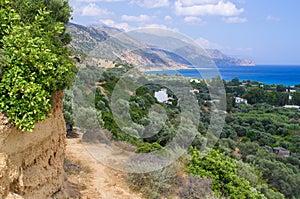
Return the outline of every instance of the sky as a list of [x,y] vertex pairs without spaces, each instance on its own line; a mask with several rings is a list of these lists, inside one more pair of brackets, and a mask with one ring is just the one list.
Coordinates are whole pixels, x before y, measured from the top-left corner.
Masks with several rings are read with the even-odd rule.
[[203,48],[211,48],[218,49],[230,56],[238,58],[252,59],[256,64],[275,65],[300,65],[300,1],[296,0],[69,0],[73,10],[71,22],[87,26],[94,25],[106,25],[129,31],[139,28],[148,27],[165,28],[177,31],[192,39],[199,44]]

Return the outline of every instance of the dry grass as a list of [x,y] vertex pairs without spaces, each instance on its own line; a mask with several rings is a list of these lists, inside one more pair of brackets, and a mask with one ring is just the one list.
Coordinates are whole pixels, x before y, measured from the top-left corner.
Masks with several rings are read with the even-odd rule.
[[114,142],[113,142],[115,146],[116,146],[121,149],[125,151],[131,152],[135,152],[137,148],[138,147],[136,147],[129,143],[124,141],[116,141]]

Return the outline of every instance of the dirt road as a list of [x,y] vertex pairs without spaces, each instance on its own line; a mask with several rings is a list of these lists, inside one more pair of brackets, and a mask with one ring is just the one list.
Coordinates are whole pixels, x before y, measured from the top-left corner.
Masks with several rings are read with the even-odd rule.
[[[85,145],[82,144],[79,138],[73,138],[71,139],[67,139],[66,156],[67,160],[70,161],[73,167],[79,167],[78,172],[67,172],[68,176],[68,180],[67,185],[71,198],[94,199],[140,199],[144,198],[140,194],[132,192],[127,185],[124,177],[124,173],[112,169],[105,166],[93,158],[89,152],[86,149]],[[105,150],[102,151],[105,153]]]

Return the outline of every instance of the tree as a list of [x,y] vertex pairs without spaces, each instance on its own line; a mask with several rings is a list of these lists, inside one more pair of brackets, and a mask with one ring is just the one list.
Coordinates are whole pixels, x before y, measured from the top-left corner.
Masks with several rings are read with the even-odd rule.
[[74,119],[73,106],[73,94],[71,90],[65,90],[64,94],[63,103],[63,113],[66,124],[70,125],[70,130],[72,130],[75,123]]
[[260,103],[264,102],[265,98],[265,91],[263,89],[259,88],[252,88],[250,89],[245,92],[243,97],[247,99],[249,104],[253,104]]
[[282,85],[284,84],[280,84],[276,86],[277,93],[278,92],[285,92],[286,90],[286,86]]
[[[50,13],[47,20],[49,23],[49,25],[51,21],[56,22],[60,22],[64,24],[68,23],[71,16],[72,9],[70,5],[69,4],[68,0],[13,0],[13,7],[21,17],[21,21],[26,23],[30,23],[34,21],[35,17],[38,13],[39,9],[43,8],[47,8],[47,9]],[[65,33],[65,31],[63,31],[63,32],[59,34],[59,40],[65,44],[67,44],[71,41],[71,37],[69,33]],[[47,27],[46,23],[45,26],[46,24],[45,29],[47,29]],[[50,28],[52,27],[48,26]]]
[[230,94],[226,94],[226,102],[227,100],[226,106],[226,110],[227,112],[231,112],[234,106],[235,106],[235,102],[234,97]]
[[240,83],[238,78],[236,77],[231,80],[232,85],[237,86],[239,86]]
[[298,92],[294,93],[293,92],[292,99],[291,103],[295,105],[300,105],[300,93]]
[[197,149],[193,148],[191,150],[192,159],[190,163],[187,168],[188,172],[193,175],[198,175],[201,177],[208,177],[213,179],[212,185],[212,189],[219,195],[223,195],[233,199],[244,198],[263,198],[263,195],[258,192],[255,188],[250,185],[249,181],[244,178],[240,178],[238,172],[238,163],[233,159],[225,156],[225,154],[217,150],[213,150],[209,151],[205,154],[201,154]]
[[282,93],[274,91],[273,91],[269,93],[267,93],[266,98],[266,102],[271,105],[282,106],[288,103],[289,98],[289,94],[287,93]]

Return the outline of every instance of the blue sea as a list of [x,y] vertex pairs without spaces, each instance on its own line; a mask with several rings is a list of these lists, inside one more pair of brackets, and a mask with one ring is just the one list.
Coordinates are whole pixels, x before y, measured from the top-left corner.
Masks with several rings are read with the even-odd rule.
[[151,74],[155,74],[157,73],[162,74],[164,73],[170,75],[174,75],[178,74],[183,76],[196,78],[211,77],[218,75],[220,75],[222,79],[229,81],[236,77],[240,80],[248,80],[262,82],[266,84],[283,84],[287,86],[293,86],[300,83],[300,66],[292,65],[294,66],[259,65],[254,66],[220,66],[216,69],[208,68],[195,68],[175,70],[153,71],[147,73]]

